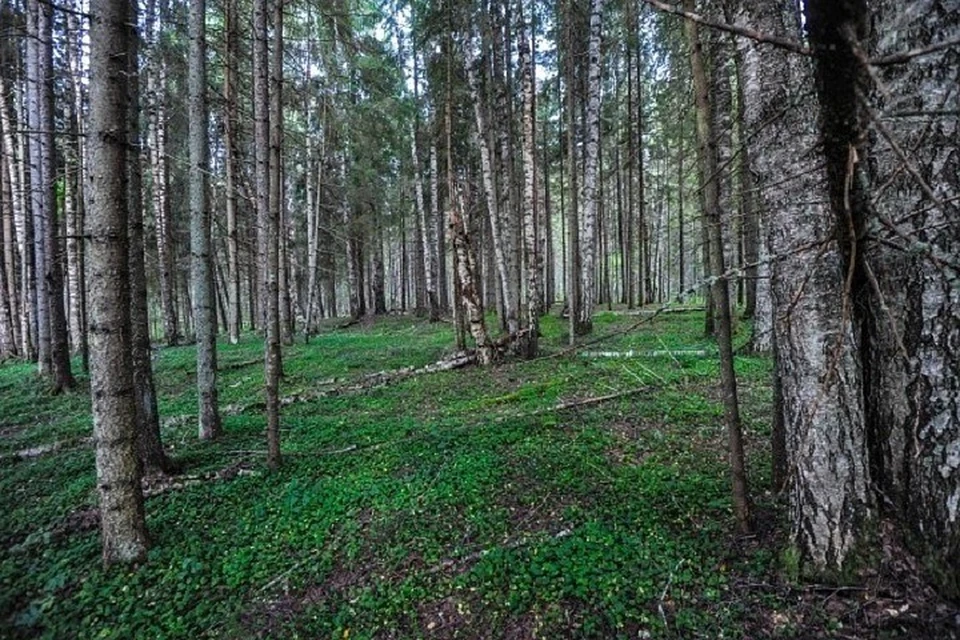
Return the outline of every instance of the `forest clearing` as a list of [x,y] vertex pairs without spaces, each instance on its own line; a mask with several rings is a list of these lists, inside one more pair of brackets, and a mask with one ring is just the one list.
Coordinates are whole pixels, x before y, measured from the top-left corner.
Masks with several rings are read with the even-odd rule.
[[[153,545],[146,563],[137,569],[105,571],[100,567],[89,400],[81,392],[50,397],[28,364],[0,366],[2,555],[0,636],[15,638],[562,638],[956,637],[958,608],[937,598],[897,548],[886,548],[878,569],[833,586],[802,581],[784,557],[783,502],[769,492],[770,359],[738,355],[748,460],[756,511],[756,534],[734,534],[715,344],[702,336],[703,312],[664,314],[637,327],[637,316],[600,312],[595,319],[604,350],[635,352],[632,358],[588,358],[567,350],[558,318],[544,318],[544,358],[412,376],[387,385],[286,404],[283,431],[284,467],[272,473],[264,466],[261,341],[248,334],[236,345],[220,344],[224,438],[208,444],[195,438],[194,348],[186,346],[158,350],[155,371],[165,441],[183,473],[145,479],[147,523]],[[451,326],[412,318],[389,317],[341,330],[331,323],[308,344],[288,347],[282,397],[346,387],[372,373],[428,364],[450,355]]]

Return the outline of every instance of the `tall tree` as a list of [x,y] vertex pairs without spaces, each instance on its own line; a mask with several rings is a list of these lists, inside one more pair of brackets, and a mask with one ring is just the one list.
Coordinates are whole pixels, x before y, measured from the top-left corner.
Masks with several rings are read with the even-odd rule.
[[585,116],[584,134],[583,181],[580,195],[581,211],[580,229],[581,269],[581,299],[578,322],[581,331],[588,332],[592,329],[592,318],[597,295],[595,279],[597,263],[598,225],[598,198],[601,91],[601,43],[604,0],[592,0],[590,5]]
[[537,211],[535,133],[535,83],[533,57],[531,49],[532,31],[529,21],[525,21],[521,3],[518,3],[518,18],[520,22],[519,51],[523,101],[523,168],[524,172],[523,219],[524,248],[526,269],[525,324],[526,335],[522,350],[527,357],[535,357],[538,351],[539,328],[542,296],[541,273],[541,257],[538,240],[538,215]]
[[[171,472],[175,467],[165,452],[161,440],[159,414],[152,367],[144,238],[140,119],[140,57],[139,37],[135,24],[131,23],[128,28],[131,32],[127,37],[128,46],[127,121],[127,133],[130,141],[127,160],[128,196],[127,210],[128,226],[129,273],[132,371],[137,414],[138,450],[144,472]],[[136,0],[130,0],[134,13],[138,13]]]
[[[728,440],[734,510],[739,530],[746,532],[750,527],[747,483],[732,346],[732,333],[728,279],[724,262],[718,147],[710,101],[708,77],[697,23],[688,19],[685,24],[690,50],[691,71],[696,105],[697,121],[698,154],[706,222],[709,232],[711,274],[714,280],[712,287],[716,307],[715,311],[725,418]],[[685,0],[684,9],[690,13],[696,9],[694,0]]]
[[271,148],[270,123],[269,77],[268,40],[269,9],[268,0],[254,0],[253,46],[254,96],[254,136],[256,148],[256,163],[255,172],[258,219],[262,237],[259,248],[263,253],[258,263],[265,265],[263,304],[265,315],[265,375],[267,455],[268,466],[275,468],[280,466],[279,416],[280,341],[278,270],[278,211],[274,208],[278,203],[279,181],[271,181],[271,161],[279,162],[279,149]]
[[130,292],[128,280],[127,211],[127,95],[130,25],[136,23],[127,0],[92,0],[90,35],[90,89],[88,191],[91,205],[86,223],[86,242],[90,299],[90,381],[93,415],[103,561],[105,565],[145,560],[148,543],[140,481],[141,472],[136,446],[136,414],[131,353]]
[[216,335],[217,331],[216,306],[213,277],[213,256],[211,242],[211,218],[208,189],[209,159],[206,56],[207,52],[206,29],[206,0],[191,0],[189,7],[189,29],[190,41],[188,79],[189,104],[191,116],[189,122],[189,191],[190,213],[191,280],[194,326],[197,344],[197,373],[199,434],[202,439],[218,438],[222,430],[218,405]]
[[238,199],[239,159],[238,138],[238,77],[237,68],[239,57],[238,0],[227,0],[225,10],[225,35],[224,78],[223,82],[225,105],[224,127],[225,139],[225,202],[227,234],[228,274],[228,336],[231,343],[236,344],[239,340],[242,322],[241,299],[241,279],[239,257],[239,234],[237,217]]

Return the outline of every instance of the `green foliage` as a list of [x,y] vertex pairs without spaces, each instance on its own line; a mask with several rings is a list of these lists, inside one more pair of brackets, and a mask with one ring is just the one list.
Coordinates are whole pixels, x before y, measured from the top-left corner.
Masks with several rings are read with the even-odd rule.
[[[83,392],[50,397],[27,365],[0,366],[0,413],[3,417],[0,537],[0,636],[18,638],[374,637],[389,632],[402,637],[421,637],[446,624],[466,635],[481,629],[493,638],[517,631],[542,637],[695,636],[742,636],[748,614],[733,590],[727,532],[732,528],[714,357],[585,360],[575,355],[413,377],[361,392],[287,405],[281,422],[285,465],[277,474],[264,470],[263,417],[253,403],[262,396],[261,342],[247,335],[238,345],[220,344],[221,386],[227,436],[217,443],[196,441],[192,347],[161,349],[155,363],[165,442],[189,474],[145,503],[153,545],[146,565],[130,570],[101,571],[95,520],[89,520],[96,499],[88,398]],[[430,363],[450,351],[451,327],[389,317],[369,327],[333,330],[285,350],[284,394],[332,388],[368,373]],[[605,341],[604,349],[713,349],[700,335],[702,314],[676,314]],[[740,359],[745,389],[761,389],[770,366],[761,359]],[[564,323],[546,317],[543,342],[548,351],[564,348]],[[599,404],[554,411],[557,404],[639,388],[643,391]],[[622,315],[598,314],[597,333],[616,332],[628,326]],[[772,555],[754,557],[739,570],[762,575],[776,564]],[[58,448],[21,460],[18,451],[55,442]],[[762,405],[746,390],[747,406]]]

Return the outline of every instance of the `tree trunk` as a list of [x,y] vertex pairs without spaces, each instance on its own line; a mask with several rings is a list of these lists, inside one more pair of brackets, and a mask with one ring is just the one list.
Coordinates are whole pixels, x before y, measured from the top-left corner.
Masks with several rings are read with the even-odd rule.
[[140,481],[141,473],[136,447],[136,408],[133,393],[127,234],[127,138],[125,134],[127,119],[128,51],[129,24],[136,24],[128,3],[92,0],[89,9],[97,19],[91,21],[90,38],[89,193],[92,205],[87,220],[86,235],[90,292],[90,381],[93,415],[103,563],[107,565],[138,562],[145,559],[148,543]]
[[522,77],[523,105],[523,167],[524,171],[523,220],[526,275],[526,309],[525,328],[527,332],[520,351],[528,358],[536,357],[539,349],[539,326],[541,311],[542,290],[541,279],[542,259],[539,249],[537,223],[538,219],[536,186],[535,121],[535,82],[533,58],[531,52],[531,23],[525,22],[521,3],[517,14],[520,22],[519,48],[520,68]]
[[[271,145],[270,118],[268,41],[268,0],[254,0],[253,48],[254,100],[254,133],[256,145],[256,186],[259,229],[258,244],[262,253],[257,262],[263,267],[261,279],[264,284],[261,297],[265,332],[264,360],[266,409],[267,463],[271,469],[279,468],[281,461],[279,430],[279,417],[280,337],[278,272],[279,268],[277,190],[280,184],[272,178],[273,162],[279,162],[279,150]],[[278,37],[283,25],[276,24]]]
[[[706,217],[709,233],[713,293],[716,304],[716,317],[717,341],[720,354],[720,366],[731,471],[734,511],[739,530],[744,534],[750,530],[748,492],[735,375],[733,361],[729,292],[724,261],[718,158],[715,133],[712,129],[711,109],[708,82],[697,23],[687,20],[685,26],[690,48],[691,70],[693,80],[697,114],[697,132],[701,180]],[[695,9],[693,0],[685,0],[684,9],[693,13]]]
[[212,439],[220,436],[222,431],[219,414],[217,386],[216,315],[208,183],[209,160],[206,55],[206,0],[191,0],[189,10],[190,44],[188,78],[189,103],[191,116],[189,123],[189,159],[190,165],[189,184],[192,305],[197,348],[197,372],[199,435],[201,439]]
[[167,155],[166,60],[160,36],[161,25],[166,17],[162,12],[154,26],[153,11],[149,11],[147,27],[150,43],[150,69],[148,73],[147,93],[148,103],[147,108],[151,155],[150,159],[152,192],[152,205],[154,217],[159,276],[159,283],[165,342],[169,347],[179,344],[180,338],[179,316],[176,301],[176,274],[174,267],[176,248],[169,199],[169,175]]
[[601,88],[601,57],[602,17],[604,0],[591,0],[589,22],[587,78],[587,89],[584,136],[584,177],[580,195],[581,221],[580,255],[581,301],[578,322],[581,334],[592,331],[592,317],[597,297],[596,277],[598,238],[598,213],[599,199],[598,194]]
[[511,277],[510,254],[508,243],[509,228],[504,228],[503,220],[493,166],[494,158],[492,146],[488,138],[489,132],[485,107],[476,72],[476,61],[469,53],[466,68],[473,104],[476,129],[475,140],[480,151],[483,186],[491,232],[491,242],[499,287],[502,293],[503,311],[502,318],[510,335],[515,335],[519,329],[518,312],[515,304],[518,299],[516,283]]
[[[960,338],[960,166],[956,147],[960,53],[956,45],[897,65],[883,65],[873,68],[875,85],[860,94],[869,96],[869,107],[862,107],[860,139],[869,131],[861,165],[873,190],[862,195],[876,206],[865,211],[868,234],[859,266],[865,279],[864,331],[865,401],[867,426],[871,441],[872,478],[881,493],[889,498],[907,533],[906,538],[945,595],[956,598],[960,592],[960,490]],[[858,17],[873,24],[873,39],[858,44],[874,58],[924,48],[932,43],[956,41],[960,34],[960,2],[926,0],[908,5],[885,0],[871,4],[872,14]],[[835,19],[818,6],[818,19]],[[857,51],[847,53],[850,64],[857,64]],[[832,61],[824,58],[822,73]]]
[[476,259],[463,217],[462,195],[457,194],[456,205],[452,207],[450,213],[452,242],[455,250],[455,266],[463,305],[471,334],[475,340],[478,360],[481,365],[487,365],[493,362],[495,355],[485,323],[483,302],[477,286]]
[[[753,133],[750,150],[763,209],[770,213],[771,250],[777,257],[773,274],[772,291],[775,314],[777,373],[779,379],[791,479],[792,539],[806,572],[840,571],[865,534],[873,512],[862,405],[863,393],[858,332],[851,319],[850,269],[844,244],[856,241],[846,233],[846,222],[840,228],[828,202],[810,198],[810,194],[824,194],[828,178],[820,159],[808,151],[819,145],[814,107],[802,91],[813,84],[813,69],[809,61],[753,42],[759,60],[758,73],[745,75],[745,96],[760,96],[760,103],[745,103],[747,125]],[[764,33],[797,37],[800,27],[796,10],[771,1],[743,4],[754,26]],[[784,167],[788,167],[792,180],[783,180]],[[766,89],[762,94],[750,85],[755,82]]]
[[161,441],[159,416],[152,369],[144,249],[144,236],[142,192],[141,146],[140,142],[139,37],[133,25],[128,25],[128,34],[127,132],[129,142],[127,162],[128,264],[129,270],[131,341],[131,362],[136,410],[137,440],[139,456],[144,473],[174,471],[174,466],[166,455]]
[[237,218],[237,199],[238,165],[239,161],[238,142],[237,66],[239,62],[238,47],[238,15],[237,0],[227,0],[225,10],[225,33],[226,41],[224,61],[224,86],[225,110],[224,123],[225,145],[225,200],[227,235],[228,319],[227,325],[229,341],[233,344],[238,344],[242,323],[241,300],[241,284],[239,258]]

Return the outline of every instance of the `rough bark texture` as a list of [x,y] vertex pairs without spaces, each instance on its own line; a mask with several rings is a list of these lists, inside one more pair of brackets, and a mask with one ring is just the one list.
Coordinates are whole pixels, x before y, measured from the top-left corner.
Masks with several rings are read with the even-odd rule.
[[[806,565],[816,571],[841,569],[867,529],[866,522],[873,516],[863,412],[858,333],[852,321],[847,252],[851,239],[839,225],[825,196],[828,177],[816,152],[818,141],[815,107],[808,92],[813,83],[813,67],[808,59],[791,56],[780,50],[753,43],[758,58],[756,75],[746,74],[745,94],[761,98],[745,105],[748,126],[753,134],[751,150],[761,202],[770,216],[770,249],[777,258],[772,281],[779,380],[791,475],[792,538]],[[791,35],[799,34],[799,20],[793,9],[771,1],[744,4],[751,23],[764,33]],[[784,176],[784,166],[790,167],[790,175]]]
[[138,562],[145,559],[148,543],[140,482],[140,468],[136,450],[136,412],[132,376],[127,234],[127,86],[128,24],[133,22],[128,3],[105,0],[92,0],[90,8],[93,17],[90,30],[90,93],[88,187],[92,207],[87,220],[86,235],[90,292],[90,376],[102,542],[103,564]]
[[525,328],[527,332],[520,350],[530,359],[538,354],[539,325],[542,296],[541,271],[541,256],[538,243],[535,144],[535,87],[534,68],[530,40],[529,25],[523,22],[522,11],[520,15],[521,27],[519,49],[523,96],[523,155],[524,181],[523,204],[523,224],[526,277],[526,306]]
[[456,206],[452,207],[449,214],[451,238],[455,253],[455,269],[463,306],[470,332],[476,344],[478,362],[482,365],[489,365],[494,360],[494,352],[485,323],[483,302],[477,285],[476,260],[463,215],[462,197],[458,194]]
[[[865,347],[867,421],[871,435],[877,440],[872,460],[879,493],[890,499],[907,529],[908,539],[945,592],[955,598],[960,592],[960,579],[956,569],[960,564],[960,265],[960,164],[958,114],[960,110],[960,47],[956,46],[900,64],[877,67],[864,126],[871,127],[868,168],[873,208],[865,225],[869,232],[864,254],[867,341]],[[873,4],[873,35],[860,45],[875,59],[960,37],[960,3],[956,0],[927,0],[906,4],[884,0]]]
[[698,25],[688,20],[685,24],[690,50],[691,70],[696,105],[698,152],[705,217],[709,232],[712,284],[713,294],[716,305],[714,312],[720,358],[720,365],[725,419],[728,441],[734,511],[739,530],[744,534],[750,530],[748,495],[736,379],[733,366],[732,335],[729,288],[725,267],[723,245],[723,220],[721,196],[721,177],[719,167],[718,135],[714,129],[715,120],[710,101],[709,90]]
[[131,24],[127,41],[130,48],[128,58],[128,132],[130,143],[127,161],[128,189],[128,234],[132,373],[135,394],[138,453],[145,473],[173,471],[173,465],[166,455],[161,441],[159,415],[152,371],[146,276],[145,270],[140,143],[139,37]]
[[599,142],[600,138],[601,68],[601,52],[603,0],[592,0],[590,6],[587,71],[587,101],[585,109],[584,142],[584,176],[580,196],[582,217],[580,221],[581,287],[581,302],[578,321],[582,331],[589,331],[592,326],[592,317],[597,295],[595,276],[597,265],[598,225]]
[[216,310],[213,282],[213,263],[208,186],[209,160],[206,57],[206,0],[191,0],[189,11],[190,43],[188,77],[190,117],[189,124],[189,184],[192,304],[197,348],[197,376],[199,435],[201,439],[217,438],[221,433],[217,391]]

